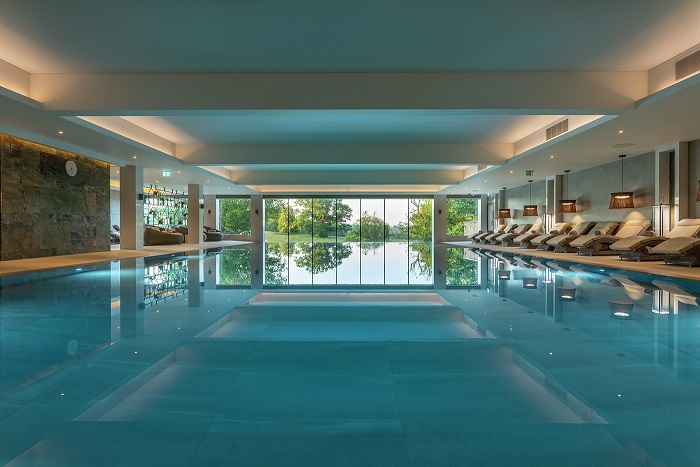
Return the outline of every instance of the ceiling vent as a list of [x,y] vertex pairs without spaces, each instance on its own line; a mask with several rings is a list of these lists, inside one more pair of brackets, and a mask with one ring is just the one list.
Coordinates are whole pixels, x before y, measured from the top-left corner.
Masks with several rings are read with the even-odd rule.
[[568,119],[566,119],[546,129],[546,140],[549,140],[564,133],[568,131]]
[[684,78],[699,71],[700,71],[700,50],[676,62],[675,67],[675,77],[677,81]]

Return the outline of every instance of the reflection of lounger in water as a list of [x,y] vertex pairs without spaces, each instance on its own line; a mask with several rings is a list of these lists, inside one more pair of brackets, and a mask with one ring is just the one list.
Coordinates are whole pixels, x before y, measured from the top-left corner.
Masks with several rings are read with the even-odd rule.
[[609,277],[617,281],[627,290],[636,292],[640,292],[647,295],[652,294],[656,290],[658,290],[658,287],[652,284],[635,279],[626,274],[620,273],[610,273]]
[[660,289],[670,293],[680,302],[695,306],[700,306],[700,294],[683,288],[681,285],[657,279],[655,279],[651,282]]
[[569,267],[573,271],[577,273],[577,276],[588,282],[605,285],[612,287],[618,287],[620,284],[616,280],[605,274],[589,270],[581,266],[577,265],[573,265]]

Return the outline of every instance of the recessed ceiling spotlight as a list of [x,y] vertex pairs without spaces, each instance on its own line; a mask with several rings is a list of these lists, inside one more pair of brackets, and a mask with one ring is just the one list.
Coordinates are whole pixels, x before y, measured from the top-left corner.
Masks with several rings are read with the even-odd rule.
[[513,169],[512,171],[511,169],[510,173],[514,173]]
[[634,145],[634,143],[619,143],[617,144],[611,145],[610,148],[614,148],[617,149],[622,148],[626,148]]
[[137,156],[135,155],[133,155],[133,159],[137,159]]
[[63,135],[65,133],[61,130],[59,130],[58,133],[59,135]]
[[554,155],[552,155],[551,154],[550,159],[553,159],[554,157]]
[[624,132],[624,130],[620,130],[619,129],[618,134],[623,134]]

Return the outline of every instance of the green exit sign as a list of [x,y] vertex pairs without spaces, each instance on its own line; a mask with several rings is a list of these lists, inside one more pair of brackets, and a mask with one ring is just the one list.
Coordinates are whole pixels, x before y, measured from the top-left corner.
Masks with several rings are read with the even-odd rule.
[[532,176],[534,175],[534,171],[525,171],[525,175],[528,176]]

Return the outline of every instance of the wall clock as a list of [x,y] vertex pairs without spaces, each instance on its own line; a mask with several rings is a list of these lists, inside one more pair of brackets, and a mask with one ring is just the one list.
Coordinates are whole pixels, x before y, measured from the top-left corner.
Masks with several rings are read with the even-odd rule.
[[76,175],[77,173],[77,167],[74,161],[67,161],[65,164],[65,170],[68,175],[72,177]]

